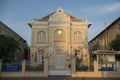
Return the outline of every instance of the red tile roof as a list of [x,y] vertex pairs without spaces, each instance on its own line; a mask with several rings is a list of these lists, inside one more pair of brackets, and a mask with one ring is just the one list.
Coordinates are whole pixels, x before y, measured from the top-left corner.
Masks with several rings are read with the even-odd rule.
[[[66,15],[70,16],[70,20],[74,22],[83,22],[85,20],[79,19],[65,12]],[[50,16],[51,15],[55,13],[55,12],[52,13],[40,19],[36,19],[36,18],[33,20],[40,21],[48,21]]]

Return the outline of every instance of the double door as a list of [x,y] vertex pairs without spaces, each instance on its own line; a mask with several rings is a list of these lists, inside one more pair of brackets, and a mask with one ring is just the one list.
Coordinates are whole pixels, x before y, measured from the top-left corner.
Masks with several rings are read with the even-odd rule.
[[55,61],[55,69],[60,70],[64,69],[64,54],[60,52],[58,52],[57,54],[56,52]]

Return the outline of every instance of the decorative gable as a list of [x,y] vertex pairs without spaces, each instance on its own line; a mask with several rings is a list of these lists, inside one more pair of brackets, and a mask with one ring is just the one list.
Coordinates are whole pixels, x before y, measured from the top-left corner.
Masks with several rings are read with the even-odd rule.
[[55,25],[53,24],[58,25],[64,25],[62,24],[66,25],[64,24],[69,25],[70,25],[71,20],[70,22],[70,16],[65,13],[64,12],[61,8],[58,8],[56,12],[55,13],[50,15],[49,17],[49,21],[50,25]]

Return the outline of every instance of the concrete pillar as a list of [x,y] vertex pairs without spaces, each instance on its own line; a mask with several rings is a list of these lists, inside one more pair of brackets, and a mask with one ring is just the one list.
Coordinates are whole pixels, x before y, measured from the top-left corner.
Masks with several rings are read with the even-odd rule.
[[0,76],[1,78],[2,66],[2,59],[0,59]]
[[44,60],[44,75],[47,76],[48,76],[48,59],[46,57]]
[[72,73],[75,73],[76,71],[76,63],[75,58],[73,58],[71,64],[71,69]]
[[98,62],[96,61],[94,61],[94,72],[98,72]]
[[120,62],[118,60],[117,62],[117,70],[119,73],[120,69]]
[[25,72],[26,63],[24,59],[22,62],[22,74],[24,78]]

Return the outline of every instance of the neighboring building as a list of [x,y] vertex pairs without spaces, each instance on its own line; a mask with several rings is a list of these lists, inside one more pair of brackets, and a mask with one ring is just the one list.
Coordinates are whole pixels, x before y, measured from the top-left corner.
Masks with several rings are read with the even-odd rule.
[[120,17],[113,22],[105,29],[94,38],[90,41],[89,42],[89,49],[90,53],[91,53],[97,50],[112,50],[110,46],[111,41],[112,41],[117,37],[115,36],[120,35]]
[[94,55],[96,55],[96,57],[98,64],[99,67],[98,68],[99,71],[117,71],[117,67],[116,62],[115,55],[119,54],[115,51],[103,50],[98,50],[100,51],[96,51],[95,50]]
[[30,51],[31,57],[30,55],[30,60],[32,64],[33,65],[37,65],[42,64],[42,63],[44,60],[44,58],[48,58],[48,61],[49,71],[52,70],[70,70],[69,64],[70,65],[71,65],[71,61],[74,56],[75,58],[75,54],[76,55],[83,58],[83,63],[87,65],[88,61],[87,63],[88,44],[88,28],[91,24],[85,19],[77,19],[76,17],[72,16],[69,14],[65,12],[60,8],[59,7],[56,11],[40,19],[33,19],[31,23],[29,23],[29,25],[32,29],[31,52]]
[[24,58],[24,56],[25,52],[24,54],[25,49],[29,48],[28,47],[28,45],[25,40],[14,31],[7,26],[3,23],[0,21],[0,35],[4,35],[12,37],[17,41],[18,41],[19,45],[18,55],[17,53],[16,58],[17,59],[19,60]]

